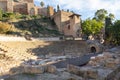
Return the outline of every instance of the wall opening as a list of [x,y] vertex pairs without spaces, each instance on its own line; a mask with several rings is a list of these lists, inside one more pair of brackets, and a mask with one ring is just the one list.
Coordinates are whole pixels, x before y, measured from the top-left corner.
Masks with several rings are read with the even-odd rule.
[[91,53],[96,53],[96,48],[95,47],[91,47]]
[[68,25],[68,30],[70,30],[70,25]]

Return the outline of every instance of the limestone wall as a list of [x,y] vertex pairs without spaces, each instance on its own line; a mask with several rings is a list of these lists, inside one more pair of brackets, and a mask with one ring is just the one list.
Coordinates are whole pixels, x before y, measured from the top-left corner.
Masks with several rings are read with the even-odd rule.
[[19,3],[15,2],[14,5],[14,12],[18,12],[22,14],[28,14],[27,9],[27,3]]
[[70,20],[69,16],[73,14],[74,13],[69,12],[61,11],[61,24],[62,32],[64,30],[64,26],[68,23],[65,22]]
[[2,1],[0,0],[0,7],[4,12],[7,11],[7,1]]
[[33,3],[27,3],[27,11],[29,15],[36,15],[37,13],[36,8]]
[[54,11],[53,7],[49,6],[48,9],[48,15],[49,17],[53,16],[54,12]]
[[10,0],[8,1],[7,2],[7,11],[9,12],[13,12],[13,2],[14,1]]
[[47,13],[47,10],[48,12],[47,8],[39,8],[38,10],[38,14],[45,16],[49,15]]
[[62,31],[61,26],[61,14],[62,13],[58,12],[54,14],[53,19],[54,17],[54,22],[55,22],[57,26],[59,31]]
[[14,37],[10,36],[12,37],[8,36],[0,36],[0,41],[25,41],[27,40],[23,37]]
[[70,25],[72,29],[71,28],[71,33],[69,34],[71,34],[75,37],[79,37],[79,34],[80,32],[77,33],[77,31],[81,29],[80,21],[80,17],[78,16],[74,16],[72,17],[71,17],[70,21]]
[[34,3],[34,0],[23,0],[24,2],[33,3]]

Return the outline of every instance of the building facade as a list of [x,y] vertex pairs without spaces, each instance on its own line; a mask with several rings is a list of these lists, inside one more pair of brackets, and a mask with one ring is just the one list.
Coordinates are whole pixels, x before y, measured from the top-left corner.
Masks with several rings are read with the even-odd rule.
[[80,37],[81,37],[82,32],[81,31],[81,21],[80,16],[82,15],[75,14],[71,12],[61,11],[56,12],[53,16],[53,18],[60,32],[64,34],[66,36]]

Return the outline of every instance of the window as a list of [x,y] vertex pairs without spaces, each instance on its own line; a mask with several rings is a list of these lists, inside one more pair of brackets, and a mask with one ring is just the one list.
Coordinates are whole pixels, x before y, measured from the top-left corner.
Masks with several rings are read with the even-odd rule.
[[70,25],[68,25],[68,29],[70,30]]

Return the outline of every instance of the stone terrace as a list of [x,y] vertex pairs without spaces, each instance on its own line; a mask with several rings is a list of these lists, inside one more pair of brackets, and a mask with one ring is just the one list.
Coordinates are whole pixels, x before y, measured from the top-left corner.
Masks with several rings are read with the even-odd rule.
[[2,56],[5,58],[0,58],[0,74],[3,75],[7,74],[11,68],[19,66],[20,64],[21,63],[30,59],[43,58],[47,58],[51,56],[55,56],[68,55],[83,55],[86,51],[85,42],[83,41],[49,41],[51,42],[47,41],[0,41],[0,57]]

